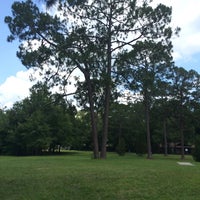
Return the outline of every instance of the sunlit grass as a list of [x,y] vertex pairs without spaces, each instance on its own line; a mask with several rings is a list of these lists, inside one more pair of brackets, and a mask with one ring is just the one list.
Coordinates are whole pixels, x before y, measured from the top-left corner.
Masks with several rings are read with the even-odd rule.
[[179,156],[171,156],[165,157],[161,155],[154,155],[153,160],[147,160],[146,157],[139,157],[134,154],[126,154],[123,158],[113,153],[109,153],[107,160],[92,160],[90,152],[75,152],[72,154],[67,154],[60,156],[15,157],[0,157],[0,199],[5,200],[55,200],[94,200],[101,199],[126,200],[130,199],[167,200],[174,199],[187,200],[199,200],[200,192],[199,186],[200,184],[200,164],[193,161],[190,156],[186,157],[186,162],[192,162],[195,166],[181,166],[176,163],[181,160]]

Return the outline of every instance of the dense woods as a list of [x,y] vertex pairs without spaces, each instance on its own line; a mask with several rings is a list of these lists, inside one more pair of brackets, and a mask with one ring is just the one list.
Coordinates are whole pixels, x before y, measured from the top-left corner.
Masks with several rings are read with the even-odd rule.
[[[25,155],[36,155],[59,152],[61,149],[92,150],[92,138],[91,134],[89,110],[86,108],[79,110],[74,106],[68,103],[62,95],[52,93],[46,85],[42,83],[38,83],[30,89],[30,97],[26,98],[20,102],[16,102],[11,109],[1,110],[0,115],[0,154]],[[196,142],[196,138],[200,138],[200,125],[199,121],[200,113],[200,103],[197,99],[197,88],[192,89],[187,86],[180,85],[186,94],[192,91],[183,105],[180,103],[176,93],[165,99],[160,96],[154,99],[149,110],[150,114],[150,125],[152,148],[152,153],[162,153],[166,155],[169,153],[186,154],[190,153]],[[107,147],[109,151],[116,151],[120,156],[128,152],[134,152],[140,155],[147,154],[146,131],[145,107],[138,95],[138,101],[133,102],[126,98],[126,103],[121,103],[113,99],[111,105],[109,117],[110,121],[108,129],[108,140]],[[101,137],[101,133],[102,115],[96,115],[99,137]],[[180,116],[184,117],[184,126],[180,125]],[[184,138],[183,153],[181,148],[183,136]],[[184,70],[185,75],[192,73]],[[178,106],[183,106],[184,111]],[[183,70],[180,67],[175,70]],[[176,85],[170,85],[177,89]]]
[[[44,1],[53,11],[42,9],[40,3],[28,0],[27,1],[15,2],[12,7],[12,16],[5,17],[5,21],[8,25],[11,34],[7,37],[9,42],[18,39],[20,44],[17,56],[27,68],[39,69],[44,78],[43,82],[38,83],[31,88],[29,97],[20,102],[16,102],[10,110],[1,110],[0,127],[0,152],[4,154],[25,155],[34,155],[58,151],[62,148],[92,150],[94,158],[106,158],[106,150],[115,151],[121,156],[127,151],[136,152],[139,156],[147,152],[147,158],[152,158],[152,153],[180,153],[183,160],[184,154],[190,152],[191,148],[195,142],[195,138],[200,134],[199,112],[200,104],[200,76],[195,70],[188,70],[175,66],[172,55],[172,47],[171,38],[179,33],[179,27],[174,30],[170,27],[172,9],[162,4],[153,7],[151,0],[137,1],[133,0],[73,1]],[[67,89],[71,76],[75,76],[76,90],[74,97],[79,107],[76,107],[67,101],[67,96],[72,94]],[[59,92],[51,92],[54,86],[61,88]],[[73,73],[78,69],[83,79]],[[127,91],[131,95],[127,99],[123,96]],[[123,103],[119,99],[123,99]]]

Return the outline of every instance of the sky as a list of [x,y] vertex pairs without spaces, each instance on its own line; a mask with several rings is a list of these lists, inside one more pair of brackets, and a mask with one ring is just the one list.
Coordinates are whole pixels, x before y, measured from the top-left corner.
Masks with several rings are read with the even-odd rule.
[[[31,72],[24,67],[16,56],[16,51],[17,53],[19,43],[16,41],[9,43],[7,41],[7,37],[9,34],[9,30],[7,26],[4,22],[5,16],[11,15],[11,6],[15,0],[1,0],[0,5],[0,109],[5,107],[10,108],[14,102],[19,101],[23,99],[29,95],[29,88],[34,84],[29,81],[29,79]],[[200,73],[200,10],[199,12],[200,4],[200,0],[154,0],[155,3],[162,3],[172,7],[173,11],[172,16],[172,27],[180,27],[181,31],[178,37],[174,37],[172,41],[173,41],[174,50],[173,54],[175,63],[178,67],[183,67],[187,70],[193,69]]]

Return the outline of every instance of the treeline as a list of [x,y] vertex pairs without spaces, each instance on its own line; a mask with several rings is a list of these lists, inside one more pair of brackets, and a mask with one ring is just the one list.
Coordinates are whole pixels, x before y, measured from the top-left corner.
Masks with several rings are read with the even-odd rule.
[[[163,75],[171,65],[172,61],[172,45],[171,38],[179,33],[180,28],[172,29],[170,25],[172,12],[172,8],[162,4],[153,5],[151,0],[140,1],[130,0],[118,1],[120,0],[82,1],[69,1],[65,0],[43,1],[49,9],[53,5],[53,12],[45,10],[38,1],[27,0],[12,3],[12,16],[5,16],[5,21],[8,25],[10,33],[7,39],[10,43],[15,40],[19,40],[20,44],[17,54],[23,65],[29,68],[39,69],[49,86],[59,86],[66,93],[66,89],[70,82],[69,77],[75,75],[75,83],[78,88],[77,98],[81,99],[80,105],[87,105],[89,113],[92,130],[93,158],[98,158],[105,159],[107,150],[110,108],[111,103],[117,98],[113,96],[113,91],[125,86],[132,91],[137,90],[141,93],[144,98],[147,124],[149,124],[150,95],[149,91],[155,93],[153,90],[161,87],[155,87],[154,82],[159,83],[159,78],[163,79]],[[147,133],[148,158],[151,158],[151,152],[150,129],[148,126]],[[77,69],[84,79],[83,83],[79,78],[75,72]],[[96,123],[101,116],[101,123]]]
[[[30,89],[30,96],[20,102],[16,102],[12,108],[7,110],[1,110],[0,115],[0,154],[19,155],[38,155],[50,153],[59,152],[61,148],[65,149],[88,150],[92,150],[92,138],[89,112],[86,103],[83,110],[78,110],[65,100],[65,96],[58,94],[52,94],[46,84],[38,83]],[[194,98],[197,91],[193,88],[192,93],[189,94],[189,84],[183,84],[178,86],[174,86],[177,90],[176,94],[165,97],[159,96],[152,101],[151,106],[149,110],[152,152],[155,153],[176,153],[171,147],[169,150],[169,144],[177,144],[181,145],[181,140],[184,136],[184,144],[192,146],[195,144],[196,138],[200,136],[200,105],[199,98]],[[116,151],[119,155],[123,155],[126,151],[135,152],[139,155],[145,154],[147,151],[146,127],[145,106],[142,95],[138,95],[133,103],[127,100],[126,104],[118,103],[116,98],[111,105],[109,120],[109,130],[107,146],[109,151]],[[101,104],[95,108],[99,111],[96,117],[98,127],[102,125]],[[178,88],[184,91],[184,102],[180,102],[179,95]],[[98,131],[99,139],[101,139],[102,130],[99,128]]]
[[[162,145],[164,136],[164,149],[167,154],[167,145],[170,140],[180,144],[181,157],[184,158],[185,144],[193,142],[193,135],[199,134],[199,124],[198,120],[199,114],[199,74],[193,70],[187,71],[174,65],[172,53],[173,51],[172,38],[179,34],[180,28],[171,28],[172,8],[161,3],[154,6],[151,0],[138,1],[134,0],[125,0],[77,1],[73,2],[65,0],[43,1],[47,3],[47,8],[54,6],[54,12],[47,12],[39,2],[28,0],[12,3],[12,16],[6,16],[5,21],[8,25],[11,34],[6,39],[10,42],[18,39],[20,43],[17,55],[23,65],[29,68],[39,69],[49,87],[59,86],[64,95],[72,94],[67,89],[73,76],[77,89],[75,96],[82,110],[70,116],[68,105],[64,110],[57,102],[54,95],[47,95],[50,102],[40,106],[35,104],[35,109],[29,108],[33,103],[31,97],[16,105],[10,110],[5,113],[8,119],[8,128],[6,140],[7,144],[1,151],[14,152],[40,152],[47,149],[51,152],[58,145],[79,148],[84,144],[89,149],[89,144],[93,151],[93,158],[105,159],[107,150],[116,150],[121,155],[127,150],[136,151],[141,154],[146,148],[147,158],[151,159],[158,145]],[[116,103],[120,94],[127,90],[139,94],[142,100],[138,102],[131,102],[127,105],[120,105]],[[22,140],[26,141],[27,134],[37,138],[20,146]],[[33,141],[39,144],[37,149],[32,150]],[[121,107],[127,112],[119,111]],[[91,132],[91,140],[85,139],[89,137]],[[17,112],[16,120],[11,118],[15,116]],[[85,121],[85,125],[80,119]],[[85,133],[89,133],[86,138]],[[81,128],[87,125],[87,128]],[[11,151],[13,146],[15,150]]]
[[0,154],[23,155],[39,155],[47,152],[52,153],[56,151],[60,151],[61,147],[67,148],[72,147],[76,149],[84,149],[84,143],[88,141],[90,137],[89,132],[88,123],[86,123],[79,116],[75,107],[67,105],[63,97],[59,95],[54,95],[48,90],[47,86],[39,83],[34,86],[30,89],[31,95],[20,102],[16,102],[12,108],[5,111],[1,110],[0,115]]

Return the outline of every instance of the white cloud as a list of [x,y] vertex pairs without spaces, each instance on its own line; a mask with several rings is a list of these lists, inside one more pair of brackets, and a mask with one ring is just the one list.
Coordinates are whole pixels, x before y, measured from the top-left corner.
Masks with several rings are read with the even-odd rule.
[[[162,3],[173,7],[172,22],[172,26],[175,27],[179,26],[181,28],[180,37],[173,38],[174,50],[174,56],[175,60],[190,60],[194,54],[200,53],[200,14],[199,10],[200,6],[200,0],[154,0],[155,3]],[[21,100],[29,95],[29,88],[34,84],[29,81],[29,77],[32,71],[28,70],[29,71],[22,71],[18,72],[15,76],[8,77],[4,83],[0,85],[0,108],[6,106],[9,108],[12,106],[15,101]],[[74,87],[73,84],[69,87],[68,91],[74,91]],[[35,46],[37,47],[37,43]]]
[[[29,96],[29,90],[37,81],[41,81],[42,79],[40,75],[39,76],[39,71],[35,71],[32,69],[30,69],[26,71],[20,71],[14,76],[12,76],[8,77],[4,83],[0,85],[0,108],[11,108],[16,101],[20,101]],[[79,77],[81,82],[82,81],[84,80],[83,76],[80,71],[77,68],[71,75],[70,79],[68,80],[71,82],[66,89],[66,93],[71,93],[75,92],[76,88],[75,86],[76,80],[75,82],[75,77]],[[59,87],[54,87],[51,92],[59,92]],[[30,81],[30,77],[32,77],[34,81],[32,82]]]
[[160,1],[156,0],[158,2],[165,4],[169,6],[172,6],[172,25],[173,27],[177,27],[177,26],[181,28],[180,35],[179,33],[180,36],[173,39],[174,51],[174,59],[177,60],[188,60],[192,58],[192,54],[193,55],[197,53],[200,53],[200,39],[199,41],[200,35],[200,14],[199,10],[200,6],[200,1],[198,0],[164,0]]
[[19,101],[23,99],[29,95],[29,89],[33,84],[34,83],[29,80],[29,77],[32,72],[32,70],[27,70],[29,71],[22,71],[18,72],[15,76],[12,76],[8,77],[4,83],[0,85],[0,107],[5,107],[9,108],[12,107],[13,103],[17,101]]
[[[153,5],[159,4],[160,3],[164,4],[168,6],[172,6],[172,27],[180,27],[181,29],[179,36],[180,37],[174,37],[173,39],[174,51],[173,55],[176,62],[178,60],[186,61],[190,60],[194,54],[200,53],[200,20],[200,14],[199,10],[200,6],[200,0],[153,0]],[[49,12],[55,14],[55,13],[59,15],[62,12],[57,12],[56,7],[55,5]],[[43,3],[43,10],[47,10]]]
[[174,37],[173,40],[174,52],[173,54],[175,61],[187,61],[191,59],[194,54],[200,53],[200,39],[199,41],[200,35],[200,14],[199,10],[200,6],[200,1],[198,0],[154,0],[153,3],[155,5],[159,3],[160,3],[164,4],[168,6],[172,6],[172,24],[171,22],[172,27],[180,27],[181,29],[180,34],[179,32],[179,37]]

